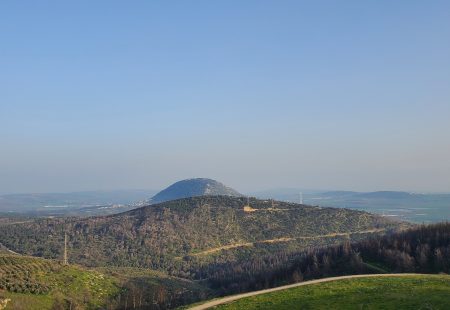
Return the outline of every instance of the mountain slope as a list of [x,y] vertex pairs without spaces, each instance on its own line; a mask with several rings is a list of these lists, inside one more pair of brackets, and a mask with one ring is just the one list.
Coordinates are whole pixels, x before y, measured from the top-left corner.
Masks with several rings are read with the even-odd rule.
[[40,219],[30,222],[0,226],[0,242],[12,250],[21,253],[52,258],[61,257],[64,231],[69,234],[69,259],[88,266],[99,266],[110,265],[154,268],[168,270],[174,274],[188,275],[185,266],[195,261],[208,260],[212,255],[224,260],[229,260],[278,251],[282,248],[288,250],[300,250],[307,247],[333,244],[347,240],[360,239],[369,234],[398,227],[398,223],[389,221],[384,218],[364,212],[344,209],[314,207],[283,202],[276,202],[251,199],[249,207],[245,198],[218,196],[205,196],[176,200],[137,209],[125,213],[101,217]]
[[214,196],[212,195],[233,196],[238,197],[242,195],[235,190],[217,181],[211,179],[203,178],[197,178],[193,179],[190,179],[179,181],[173,184],[167,188],[156,194],[151,200],[152,203],[157,203],[184,198],[200,196]]
[[113,278],[98,272],[92,270],[88,270],[77,266],[65,266],[56,261],[30,257],[26,257],[14,255],[6,255],[0,254],[0,295],[5,299],[9,299],[8,308],[15,309],[34,309],[69,308],[95,309],[105,305],[106,302],[115,295],[119,293],[119,288]]

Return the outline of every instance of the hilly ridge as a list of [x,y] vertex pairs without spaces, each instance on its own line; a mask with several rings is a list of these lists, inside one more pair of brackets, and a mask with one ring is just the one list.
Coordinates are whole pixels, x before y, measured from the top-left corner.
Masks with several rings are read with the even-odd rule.
[[104,266],[108,265],[138,267],[168,270],[174,274],[190,277],[194,275],[187,266],[209,260],[236,260],[264,253],[270,253],[281,249],[297,251],[309,247],[333,244],[348,240],[358,240],[369,234],[397,228],[399,224],[378,216],[360,211],[332,208],[323,208],[290,203],[251,199],[248,207],[246,198],[221,196],[206,196],[181,199],[140,208],[116,215],[87,218],[64,218],[40,219],[30,222],[0,226],[0,242],[12,250],[24,254],[52,258],[61,257],[64,231],[67,231],[69,238],[69,260],[88,266]]

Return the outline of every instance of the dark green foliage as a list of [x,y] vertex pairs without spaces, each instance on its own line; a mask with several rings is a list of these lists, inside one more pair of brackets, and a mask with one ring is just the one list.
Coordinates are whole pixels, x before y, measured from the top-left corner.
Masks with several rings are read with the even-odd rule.
[[266,288],[303,280],[350,274],[395,272],[430,273],[450,273],[450,223],[441,223],[427,226],[420,226],[401,232],[381,236],[377,236],[352,244],[348,242],[339,245],[322,248],[315,248],[296,253],[279,252],[244,261],[204,265],[199,272],[203,277],[207,278],[211,286],[223,294],[227,294]]
[[373,261],[378,263],[393,272],[410,272],[433,273],[441,272],[450,273],[450,222],[428,225],[422,225],[412,229],[392,235],[381,236],[362,241],[352,246],[354,250],[360,252],[362,258],[368,261]]

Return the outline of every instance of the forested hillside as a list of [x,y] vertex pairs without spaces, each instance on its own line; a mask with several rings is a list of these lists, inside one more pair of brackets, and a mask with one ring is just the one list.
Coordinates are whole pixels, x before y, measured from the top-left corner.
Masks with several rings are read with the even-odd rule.
[[189,277],[198,277],[192,265],[200,265],[205,262],[218,261],[229,262],[281,251],[299,251],[306,248],[340,243],[346,240],[358,240],[371,234],[379,233],[398,228],[399,223],[389,221],[384,218],[364,212],[344,209],[315,207],[282,202],[259,200],[220,196],[210,196],[182,199],[141,208],[117,215],[88,218],[56,218],[42,219],[16,224],[0,225],[0,242],[10,249],[24,254],[49,258],[57,258],[62,256],[64,230],[69,236],[69,260],[88,266],[123,266],[144,267],[167,270],[173,274]]
[[304,280],[342,275],[368,273],[442,273],[450,273],[450,223],[441,223],[432,225],[415,227],[405,231],[384,235],[379,235],[354,243],[346,242],[342,244],[320,248],[312,248],[302,252],[288,253],[283,251],[254,258],[242,262],[212,263],[202,267],[200,274],[208,280],[211,287],[220,291],[225,294],[261,289]]
[[7,254],[0,255],[0,298],[9,298],[15,309],[29,309],[25,306],[31,304],[37,309],[48,309],[58,304],[62,309],[71,307],[92,308],[104,307],[112,309],[165,309],[217,296],[272,287],[305,280],[340,275],[367,273],[411,272],[418,273],[450,273],[450,222],[428,226],[421,226],[398,232],[389,232],[385,235],[373,234],[369,237],[352,243],[348,240],[341,244],[321,247],[313,247],[297,251],[285,247],[261,256],[253,255],[242,250],[235,259],[228,260],[222,255],[208,255],[209,260],[195,261],[199,258],[194,255],[182,258],[190,276],[199,281],[171,277],[163,273],[145,269],[112,266],[87,269],[76,265],[63,266],[61,262]]

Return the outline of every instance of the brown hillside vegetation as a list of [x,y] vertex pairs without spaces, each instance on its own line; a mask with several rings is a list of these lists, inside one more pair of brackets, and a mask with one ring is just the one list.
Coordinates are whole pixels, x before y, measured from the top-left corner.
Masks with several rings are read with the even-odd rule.
[[278,251],[280,246],[297,251],[307,247],[339,243],[345,240],[358,240],[366,236],[381,231],[399,228],[399,224],[378,216],[364,212],[337,208],[324,208],[281,202],[277,202],[277,211],[272,210],[274,204],[268,201],[252,199],[249,205],[258,212],[245,212],[246,199],[233,197],[213,196],[182,199],[141,208],[117,215],[88,218],[68,218],[40,219],[35,221],[5,226],[0,226],[0,242],[12,250],[29,255],[51,258],[61,257],[64,231],[69,235],[69,259],[87,266],[103,266],[108,265],[142,267],[147,267],[172,271],[183,269],[182,264],[190,263],[188,258],[203,253],[213,253],[217,255],[226,255],[229,261],[231,254],[216,249],[234,249],[236,245],[255,245],[243,252],[234,254],[241,256]]

